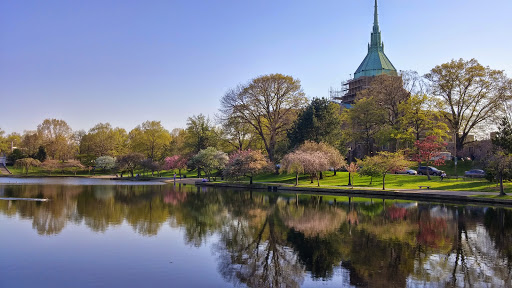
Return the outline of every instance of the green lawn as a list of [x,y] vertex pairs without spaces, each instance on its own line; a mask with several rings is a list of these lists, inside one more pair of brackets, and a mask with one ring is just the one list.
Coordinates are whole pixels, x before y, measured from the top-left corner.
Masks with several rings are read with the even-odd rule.
[[[431,176],[432,180],[428,181],[427,176],[413,175],[404,175],[388,174],[386,177],[386,189],[418,189],[418,186],[429,186],[433,189],[463,191],[497,192],[498,188],[495,183],[491,183],[484,179],[470,179],[456,178],[440,180],[440,177]],[[337,172],[336,177],[329,171],[324,173],[324,179],[319,181],[321,186],[337,186],[340,188],[347,188],[348,180],[348,172]],[[295,184],[295,179],[294,175],[286,174],[282,174],[278,175],[269,173],[256,176],[254,182],[284,183],[289,184]],[[374,178],[370,186],[370,177],[361,177],[356,174],[353,177],[353,186],[358,187],[365,187],[382,188],[382,177]],[[317,187],[316,179],[312,185],[309,176],[301,176],[299,180],[299,187]],[[506,192],[512,192],[512,183],[505,183]]]

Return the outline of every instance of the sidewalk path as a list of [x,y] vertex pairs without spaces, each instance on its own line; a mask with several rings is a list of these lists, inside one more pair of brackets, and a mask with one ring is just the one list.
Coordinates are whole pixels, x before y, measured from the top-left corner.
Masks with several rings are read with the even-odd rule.
[[0,174],[5,175],[10,175],[13,173],[10,173],[10,172],[6,167],[1,164],[0,165]]

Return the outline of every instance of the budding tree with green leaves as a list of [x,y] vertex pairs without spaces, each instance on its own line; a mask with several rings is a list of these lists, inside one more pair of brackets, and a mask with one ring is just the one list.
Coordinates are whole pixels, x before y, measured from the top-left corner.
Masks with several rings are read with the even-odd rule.
[[382,176],[383,184],[383,190],[385,190],[385,178],[386,174],[391,173],[398,171],[404,170],[411,165],[411,162],[405,159],[405,157],[401,151],[392,153],[383,151],[372,157],[367,157],[363,160],[359,161],[358,164],[362,167],[359,174],[363,176],[369,176],[373,177],[378,176]]
[[442,116],[447,122],[449,127],[456,135],[456,146],[458,151],[462,151],[470,134],[482,129],[484,125],[490,120],[495,119],[504,113],[504,104],[508,101],[512,99],[512,80],[505,75],[504,71],[491,69],[490,67],[481,65],[475,58],[470,60],[458,59],[436,66],[425,76],[430,82],[432,95],[439,99],[441,104],[439,107]]
[[20,159],[16,160],[15,164],[13,165],[17,168],[22,168],[22,172],[23,170],[27,176],[31,167],[36,167],[41,165],[41,162],[35,159],[31,158],[22,158],[24,159]]

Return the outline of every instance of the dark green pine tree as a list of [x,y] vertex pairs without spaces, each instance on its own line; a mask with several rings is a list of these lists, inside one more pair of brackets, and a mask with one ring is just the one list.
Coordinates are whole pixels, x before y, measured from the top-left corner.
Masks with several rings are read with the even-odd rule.
[[317,143],[324,142],[335,147],[340,147],[340,143],[342,140],[342,133],[341,129],[342,121],[339,105],[330,101],[325,98],[314,98],[308,106],[304,110],[300,112],[298,117],[291,128],[288,132],[289,145],[293,148],[299,146],[307,140],[317,142]]
[[505,117],[503,117],[500,123],[498,132],[497,132],[495,137],[492,138],[492,142],[494,146],[500,147],[502,149],[508,154],[512,154],[512,126],[509,120]]

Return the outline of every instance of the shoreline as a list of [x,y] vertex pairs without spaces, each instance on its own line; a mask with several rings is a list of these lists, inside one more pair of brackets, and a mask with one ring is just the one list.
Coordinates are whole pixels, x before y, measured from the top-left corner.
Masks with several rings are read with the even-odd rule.
[[[408,200],[431,201],[441,201],[445,203],[460,204],[476,204],[495,205],[512,206],[512,200],[505,199],[487,198],[477,196],[487,192],[472,192],[456,191],[434,190],[415,190],[413,189],[400,191],[396,189],[381,190],[354,188],[356,189],[304,187],[289,186],[269,183],[265,184],[261,183],[249,185],[251,184],[234,183],[204,182],[198,181],[194,185],[202,186],[231,188],[254,189],[286,193],[313,194],[340,196],[374,197],[386,199],[399,199]],[[493,192],[488,195],[496,195]]]
[[[5,178],[27,179],[42,178],[46,178],[50,179],[55,178],[70,178],[93,179],[97,179],[119,181],[127,181],[150,182],[161,182],[169,184],[175,183],[173,177],[141,177],[138,179],[134,177],[115,177],[115,175],[52,175],[0,175],[0,177]],[[200,182],[201,178],[186,178],[178,179],[178,177],[175,181],[178,184],[187,184],[192,185],[199,181]]]
[[497,193],[487,192],[476,192],[443,190],[415,189],[389,189],[385,190],[375,189],[365,189],[360,187],[352,188],[338,188],[332,185],[328,188],[316,187],[300,187],[277,183],[260,183],[252,184],[220,182],[202,182],[200,178],[184,178],[175,180],[171,177],[165,177],[143,178],[138,179],[127,177],[120,178],[113,175],[46,175],[42,176],[28,175],[1,175],[0,177],[11,178],[74,178],[93,179],[134,181],[145,182],[160,182],[168,184],[184,184],[202,186],[230,188],[248,189],[265,190],[275,192],[309,194],[317,194],[339,196],[370,197],[389,199],[418,200],[421,201],[441,201],[445,203],[497,205],[512,206],[512,199],[485,198],[480,196],[486,194],[490,196],[498,195]]

